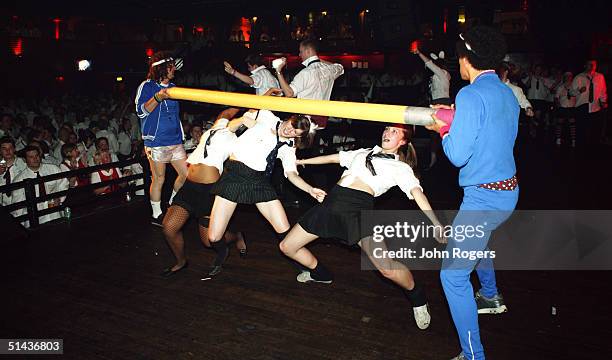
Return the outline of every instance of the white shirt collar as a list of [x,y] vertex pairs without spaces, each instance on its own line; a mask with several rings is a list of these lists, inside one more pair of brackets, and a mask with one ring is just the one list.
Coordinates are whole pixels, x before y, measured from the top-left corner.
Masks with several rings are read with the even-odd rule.
[[[372,150],[374,154],[382,153],[383,151],[383,149],[379,146],[377,145],[373,147]],[[394,154],[396,160],[399,160],[399,156],[398,154]]]
[[312,56],[303,61],[302,64],[304,66],[308,66],[312,61],[319,60],[319,57],[317,55],[313,55],[315,56]]
[[262,71],[260,70],[265,69],[265,66],[262,65],[258,67],[252,71],[251,70],[251,74],[255,74],[257,72]]

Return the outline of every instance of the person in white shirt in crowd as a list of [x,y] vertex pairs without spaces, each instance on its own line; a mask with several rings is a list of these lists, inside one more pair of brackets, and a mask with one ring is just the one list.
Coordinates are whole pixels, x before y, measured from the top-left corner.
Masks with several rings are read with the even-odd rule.
[[87,164],[89,164],[89,160],[92,155],[95,150],[95,134],[88,129],[79,130],[79,141],[77,142],[77,146],[81,157],[84,159]]
[[602,110],[607,108],[608,104],[606,82],[603,74],[597,72],[597,61],[592,59],[585,62],[585,71],[575,76],[572,83],[572,95],[576,95],[577,138],[579,144],[582,146],[589,144],[597,144],[603,140],[602,132],[604,119]]
[[116,154],[110,150],[109,141],[104,137],[100,137],[95,139],[93,150],[91,147],[88,151],[88,166],[92,166],[96,165],[94,158],[96,151],[102,151],[109,152],[111,158],[111,162],[115,162],[119,161],[119,160]]
[[235,77],[246,84],[256,89],[256,95],[264,95],[270,88],[279,88],[280,86],[278,81],[266,67],[265,68],[264,62],[261,56],[254,54],[249,54],[245,60],[247,67],[251,74],[251,75],[243,74],[232,67],[230,63],[224,60],[224,70],[229,74]]
[[128,158],[132,154],[133,144],[135,139],[132,135],[132,123],[130,119],[126,117],[122,117],[120,130],[117,137],[118,145],[118,152],[117,154],[119,158],[124,159]]
[[[61,171],[64,172],[73,170],[82,169],[88,166],[84,158],[81,157],[77,146],[71,143],[62,145],[62,151],[63,161],[59,166]],[[89,174],[79,176],[75,176],[68,178],[69,182],[69,187],[71,188],[79,186],[83,186],[89,184]]]
[[[115,167],[108,169],[101,169],[91,173],[91,179],[90,177],[91,184],[101,183],[105,181],[118,179],[122,177],[131,175],[131,171],[124,174],[119,168]],[[98,149],[94,154],[94,159],[95,165],[107,164],[112,162],[110,151]],[[105,195],[117,191],[121,187],[125,187],[127,183],[116,183],[94,189],[94,193],[97,195]]]
[[572,94],[572,89],[573,75],[570,71],[563,74],[563,82],[556,89],[555,96],[556,112],[555,110],[556,119],[555,138],[555,143],[558,147],[562,145],[563,132],[565,124],[567,124],[569,129],[569,135],[571,147],[576,147],[576,121],[575,114],[576,96]]
[[49,148],[46,142],[42,141],[33,140],[29,142],[29,146],[34,146],[38,148],[39,148],[41,154],[41,160],[43,163],[56,165],[58,166],[61,162],[61,160],[56,158],[49,152]]
[[119,150],[119,144],[117,138],[113,132],[109,130],[109,121],[105,118],[104,118],[97,122],[98,128],[99,129],[96,133],[96,138],[102,138],[102,137],[106,138],[108,143],[110,152],[113,154],[117,154]]
[[338,164],[346,169],[341,178],[322,203],[316,205],[306,212],[279,245],[282,252],[307,268],[309,272],[303,272],[297,276],[297,281],[304,283],[309,282],[332,283],[333,275],[305,246],[320,237],[340,239],[343,244],[360,246],[381,273],[401,287],[412,303],[416,324],[421,329],[427,329],[431,318],[427,308],[427,301],[423,287],[416,283],[409,269],[398,262],[387,259],[381,260],[373,256],[375,246],[369,234],[362,236],[360,220],[362,210],[372,210],[374,206],[374,199],[388,191],[392,187],[397,186],[424,211],[430,220],[439,230],[436,234],[436,239],[440,242],[445,242],[441,232],[442,227],[431,207],[412,169],[416,164],[416,153],[411,143],[412,128],[399,125],[386,127],[381,137],[381,145],[370,149],[360,149],[296,161],[300,165]]
[[[429,85],[430,101],[430,105],[437,105],[441,104],[450,106],[452,104],[452,100],[450,97],[450,84],[451,76],[447,70],[443,60],[445,56],[444,51],[440,51],[437,55],[433,53],[430,54],[431,58],[421,53],[417,46],[413,46],[412,49],[413,54],[417,54],[425,64],[426,67],[433,73],[430,79]],[[441,145],[440,137],[434,132],[430,132],[430,162],[427,169],[431,169],[435,164],[437,160],[437,155],[440,149]]]
[[525,115],[530,118],[534,116],[533,108],[531,104],[520,87],[510,82],[508,77],[510,70],[510,64],[506,62],[502,62],[497,70],[497,74],[501,81],[505,84],[511,89],[521,108],[525,111]]
[[[318,43],[314,40],[307,39],[302,41],[299,46],[299,56],[305,68],[297,73],[289,85],[282,72],[287,63],[286,58],[282,58],[280,65],[276,69],[278,79],[282,90],[285,96],[290,97],[295,97],[301,99],[326,100],[330,100],[335,80],[344,73],[344,67],[340,64],[334,64],[320,59],[317,54]],[[327,117],[317,116],[311,116],[312,120],[321,128],[325,128],[327,121]]]
[[7,113],[1,115],[0,120],[0,137],[9,136],[9,137],[13,137],[18,134],[16,132],[14,128],[14,125],[13,116]]
[[186,140],[184,144],[185,150],[191,150],[196,148],[200,142],[203,133],[203,129],[201,124],[197,122],[196,122],[191,126],[190,135],[190,139]]
[[[229,156],[236,140],[235,127],[231,129],[227,127],[229,122],[240,110],[236,108],[230,108],[221,112],[212,128],[202,135],[197,147],[191,154],[187,160],[189,164],[187,179],[184,185],[178,192],[172,204],[169,208],[163,220],[164,235],[176,259],[176,265],[166,268],[160,275],[164,277],[169,277],[187,267],[187,260],[185,255],[182,229],[191,216],[197,219],[201,242],[207,247],[211,247],[208,237],[208,225],[210,212],[213,204],[213,198],[209,191],[213,185],[220,177],[223,172],[223,165]],[[247,255],[246,245],[242,234],[226,232],[224,236],[224,241],[229,243],[235,241],[242,259]]]
[[62,153],[61,149],[64,144],[68,143],[70,134],[72,131],[71,127],[65,126],[61,126],[58,133],[58,140],[52,152],[55,159],[62,159]]
[[553,80],[544,76],[544,69],[542,64],[536,64],[530,74],[523,79],[523,83],[528,87],[527,96],[533,106],[534,116],[530,122],[530,136],[534,139],[537,135],[537,129],[541,122],[547,120],[545,119],[549,114],[549,105],[548,100],[551,89],[555,87],[556,85]]
[[[56,174],[62,172],[57,165],[43,163],[41,160],[41,153],[39,148],[34,146],[27,146],[24,150],[27,167],[19,173],[14,180],[14,182],[19,182],[29,178],[36,178]],[[46,195],[67,190],[69,186],[68,179],[63,178],[41,183],[35,186],[35,193],[37,198]],[[37,204],[37,209],[42,210],[60,206],[65,197],[58,198],[42,201]],[[49,214],[39,216],[39,224],[41,224],[60,218],[60,212],[54,212]],[[23,188],[14,191],[13,200],[14,203],[26,200],[25,192]],[[24,208],[13,211],[13,216],[19,216],[27,213],[27,209]],[[21,222],[26,227],[31,227],[28,220]]]
[[318,201],[322,201],[326,194],[323,190],[314,187],[305,182],[298,174],[296,163],[296,147],[303,148],[310,146],[314,137],[314,125],[308,117],[303,115],[294,115],[283,121],[267,110],[251,110],[229,124],[231,130],[243,125],[249,128],[235,141],[229,160],[225,163],[223,174],[209,192],[216,195],[209,222],[208,239],[218,255],[208,276],[213,276],[221,272],[221,266],[228,254],[228,248],[226,242],[222,240],[228,224],[238,204],[254,204],[267,221],[271,224],[279,240],[283,239],[290,227],[285,211],[270,180],[276,158],[281,160],[286,178],[298,188],[306,192]]
[[[54,149],[56,142],[54,138],[56,130],[56,129],[53,125],[49,124],[45,124],[41,127],[41,131],[42,141],[44,141],[49,149],[50,150]],[[52,152],[51,155],[53,155]]]
[[[4,136],[0,138],[0,186],[11,184],[19,173],[26,168],[26,162],[21,158],[16,156],[14,140],[8,136]],[[0,205],[5,206],[13,203],[13,191],[5,193],[0,193]]]

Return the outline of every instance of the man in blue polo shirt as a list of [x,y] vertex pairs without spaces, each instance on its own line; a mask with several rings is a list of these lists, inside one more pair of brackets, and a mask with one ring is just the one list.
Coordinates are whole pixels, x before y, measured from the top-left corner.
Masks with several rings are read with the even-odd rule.
[[[452,254],[454,248],[463,251],[486,251],[491,233],[510,216],[517,203],[519,191],[513,149],[517,133],[519,110],[519,105],[511,90],[497,77],[495,70],[506,54],[506,44],[502,35],[491,27],[477,26],[462,34],[457,46],[461,78],[470,81],[470,85],[461,89],[456,97],[455,116],[450,126],[434,117],[435,123],[428,129],[440,132],[444,151],[450,161],[459,168],[459,184],[463,189],[464,195],[460,210],[453,222],[453,228],[469,225],[478,226],[484,231],[466,239],[449,239],[447,250]],[[492,259],[488,256],[477,259],[459,256],[444,260],[440,276],[443,287],[458,334],[462,350],[455,360],[485,358],[479,332],[478,313],[498,313],[508,311],[497,289]],[[474,295],[469,274],[476,269],[482,288]]]

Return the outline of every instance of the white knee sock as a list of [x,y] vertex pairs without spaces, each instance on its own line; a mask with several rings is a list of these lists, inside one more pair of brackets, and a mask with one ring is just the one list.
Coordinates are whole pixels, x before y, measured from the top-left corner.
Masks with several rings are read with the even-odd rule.
[[161,214],[162,214],[161,206],[161,202],[159,201],[150,201],[152,209],[152,215],[155,219],[156,218]]
[[169,201],[169,204],[172,204],[174,198],[177,193],[175,190],[173,190]]

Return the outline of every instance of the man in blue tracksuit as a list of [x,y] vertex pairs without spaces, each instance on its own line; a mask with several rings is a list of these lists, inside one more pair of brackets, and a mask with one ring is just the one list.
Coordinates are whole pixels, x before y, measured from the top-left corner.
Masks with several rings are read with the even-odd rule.
[[[491,233],[509,217],[516,205],[519,193],[513,149],[517,133],[519,105],[511,90],[501,82],[493,70],[501,63],[506,51],[506,45],[503,36],[492,28],[478,26],[461,35],[457,47],[461,77],[471,84],[461,89],[456,97],[455,116],[450,126],[438,119],[429,129],[440,133],[445,154],[454,165],[460,168],[459,185],[463,188],[464,196],[459,212],[453,222],[453,229],[459,229],[463,225],[481,226],[482,232],[465,239],[457,237],[449,239],[447,250],[452,254],[453,248],[470,251],[488,250],[487,246]],[[478,313],[498,313],[508,311],[497,289],[491,257],[471,258],[461,256],[445,259],[440,276],[443,287],[459,337],[463,352],[453,359],[485,359],[479,332]],[[482,286],[475,296],[470,281],[470,274],[475,267]]]
[[187,175],[186,155],[183,145],[184,135],[179,116],[179,105],[178,101],[170,99],[166,91],[175,85],[170,81],[174,78],[175,69],[182,64],[165,52],[157,52],[151,57],[147,79],[139,85],[135,98],[136,112],[141,121],[142,136],[152,175],[152,181],[150,189],[150,198],[152,210],[151,224],[162,227],[161,192],[165,177],[166,164],[170,163],[175,169],[178,175],[174,184],[170,202],[184,183]]

